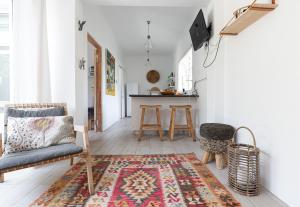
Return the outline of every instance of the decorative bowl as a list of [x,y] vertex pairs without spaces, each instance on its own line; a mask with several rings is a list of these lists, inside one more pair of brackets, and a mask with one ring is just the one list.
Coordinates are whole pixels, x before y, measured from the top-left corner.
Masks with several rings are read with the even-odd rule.
[[176,93],[176,91],[174,90],[165,90],[161,91],[161,94],[164,95],[175,95]]

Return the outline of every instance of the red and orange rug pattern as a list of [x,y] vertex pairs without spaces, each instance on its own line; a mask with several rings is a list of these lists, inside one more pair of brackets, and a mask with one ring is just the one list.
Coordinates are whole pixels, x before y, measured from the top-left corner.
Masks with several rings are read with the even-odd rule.
[[67,206],[108,207],[208,207],[239,207],[240,205],[218,180],[212,174],[205,165],[201,163],[194,154],[171,154],[169,155],[148,155],[104,156],[100,155],[94,156],[93,165],[93,170],[94,180],[96,187],[96,193],[90,197],[88,190],[85,163],[81,161],[75,165],[59,180],[52,185],[49,190],[40,196],[31,206]]

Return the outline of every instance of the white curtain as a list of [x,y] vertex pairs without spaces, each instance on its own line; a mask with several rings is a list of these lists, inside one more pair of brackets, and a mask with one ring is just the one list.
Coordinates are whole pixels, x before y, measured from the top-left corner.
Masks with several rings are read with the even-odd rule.
[[12,16],[13,20],[13,24],[12,28],[13,32],[12,42],[11,75],[11,89],[12,101],[16,103],[37,102],[51,102],[51,91],[48,52],[46,8],[46,0],[13,0],[13,12]]

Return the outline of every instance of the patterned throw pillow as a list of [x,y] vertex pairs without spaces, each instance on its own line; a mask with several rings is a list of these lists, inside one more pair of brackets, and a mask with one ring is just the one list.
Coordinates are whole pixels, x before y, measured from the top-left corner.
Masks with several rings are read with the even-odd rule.
[[71,143],[75,142],[76,137],[75,135],[72,116],[55,116],[51,117],[26,117],[22,118],[8,117],[7,132],[7,140],[5,146],[5,154],[21,151],[41,148],[46,147],[53,145],[65,143]]

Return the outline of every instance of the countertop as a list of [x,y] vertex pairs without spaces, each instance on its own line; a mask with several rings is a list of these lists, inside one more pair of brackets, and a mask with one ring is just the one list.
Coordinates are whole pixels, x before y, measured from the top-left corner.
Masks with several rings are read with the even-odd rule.
[[140,94],[132,94],[128,96],[133,97],[168,97],[177,98],[192,97],[197,98],[200,96],[196,95],[156,95]]

